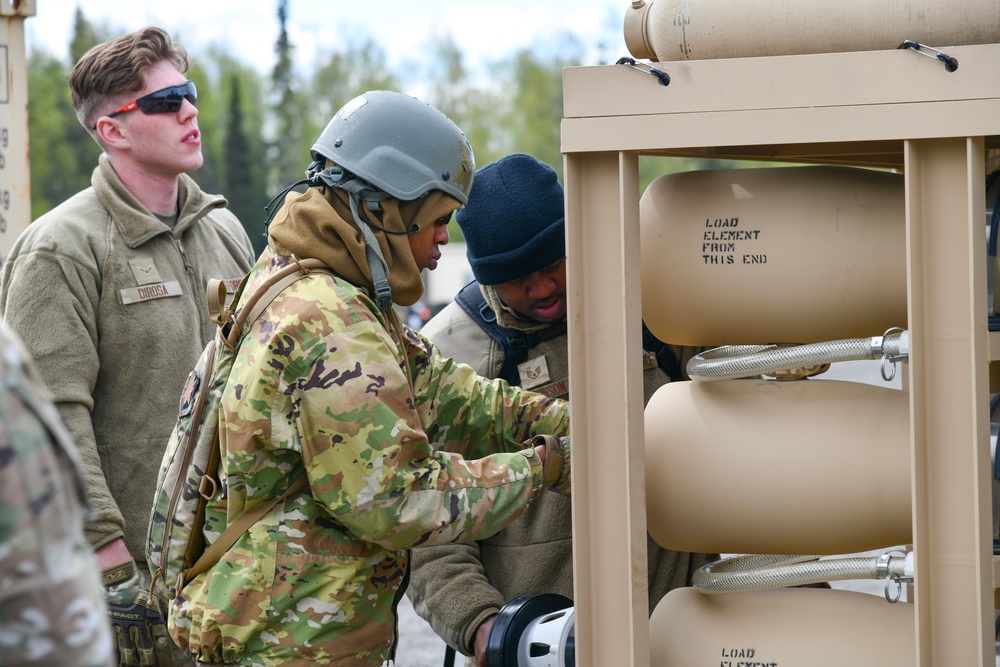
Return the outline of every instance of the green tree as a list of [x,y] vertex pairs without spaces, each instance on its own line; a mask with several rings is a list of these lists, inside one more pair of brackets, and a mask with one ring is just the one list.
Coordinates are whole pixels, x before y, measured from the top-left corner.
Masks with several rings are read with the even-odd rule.
[[302,130],[299,143],[294,149],[294,156],[297,161],[299,179],[309,160],[309,152],[316,139],[332,118],[336,111],[353,98],[365,92],[373,90],[400,90],[400,80],[389,71],[385,51],[368,37],[362,37],[349,43],[344,52],[331,54],[324,58],[304,87],[303,99],[309,101],[302,109]]
[[232,56],[224,45],[210,44],[202,54],[192,54],[192,66],[186,76],[198,84],[198,122],[201,134],[204,165],[191,175],[205,191],[223,194],[229,202],[229,207],[241,221],[256,249],[263,250],[263,211],[268,197],[266,146],[262,133],[267,113],[266,105],[252,103],[264,98],[265,78],[252,67]]
[[91,48],[110,37],[108,29],[93,24],[87,20],[79,6],[77,6],[74,16],[73,36],[69,46],[69,55],[74,64]]
[[481,166],[502,155],[505,147],[500,142],[501,133],[497,132],[498,122],[498,110],[503,108],[502,87],[480,87],[466,65],[464,56],[449,35],[436,35],[432,39],[428,49],[429,59],[421,73],[426,94],[425,100],[443,112],[461,128],[473,148],[477,165]]
[[66,66],[50,53],[34,49],[28,64],[29,97],[28,102],[29,146],[31,189],[31,219],[35,219],[88,185],[91,172],[96,164],[100,150],[78,122],[71,104],[67,82],[68,74]]
[[508,91],[508,99],[498,125],[503,128],[506,152],[521,152],[529,154],[552,166],[562,175],[562,163],[560,126],[563,115],[562,99],[563,95],[562,74],[564,67],[580,65],[581,46],[574,37],[566,35],[553,41],[553,55],[534,49],[523,49],[498,67],[498,72],[505,82],[504,89]]
[[223,179],[224,185],[223,190],[229,202],[229,207],[242,222],[257,253],[262,252],[267,243],[264,237],[264,207],[267,203],[266,172],[259,158],[262,141],[251,130],[244,116],[245,97],[241,92],[241,77],[232,74],[229,78],[229,97],[226,123]]
[[[33,48],[28,59],[28,109],[30,173],[32,185],[32,219],[38,217],[79,191],[89,186],[91,173],[97,163],[100,149],[77,119],[72,103],[68,82],[73,63],[64,63],[43,49]],[[99,41],[98,31],[77,10],[71,51],[81,54]]]
[[73,65],[89,49],[114,34],[109,27],[90,23],[78,7],[74,15],[73,34],[69,47],[70,59],[68,63],[63,62],[44,49],[33,47],[28,58],[28,86],[29,146],[32,219],[36,218],[76,193],[90,185],[90,178],[101,150],[78,121],[73,108],[68,84]]
[[195,82],[198,92],[197,107],[198,111],[197,120],[202,144],[203,164],[199,169],[189,174],[205,191],[224,194],[223,189],[224,134],[226,111],[225,97],[220,91],[221,70],[234,61],[213,45],[207,55],[191,58],[191,66],[186,75],[188,79]]
[[297,150],[291,150],[303,145],[302,100],[297,93],[292,54],[294,49],[289,39],[287,30],[288,0],[278,0],[277,11],[279,30],[279,36],[276,45],[277,58],[271,77],[274,104],[272,108],[274,132],[269,144],[269,152],[271,168],[270,181],[271,187],[275,192],[302,177],[303,167],[303,160]]

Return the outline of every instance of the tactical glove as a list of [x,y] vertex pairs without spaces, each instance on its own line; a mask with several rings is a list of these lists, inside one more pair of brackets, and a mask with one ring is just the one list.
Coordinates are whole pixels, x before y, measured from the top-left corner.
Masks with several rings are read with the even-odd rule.
[[120,665],[148,667],[163,667],[172,665],[171,648],[164,619],[154,606],[149,593],[149,582],[142,577],[134,561],[129,562],[104,571],[105,599],[108,605],[108,612]]
[[543,468],[543,487],[564,495],[568,495],[570,491],[571,480],[570,461],[570,442],[569,437],[556,438],[550,435],[534,436],[530,443],[532,447],[544,445],[546,453]]

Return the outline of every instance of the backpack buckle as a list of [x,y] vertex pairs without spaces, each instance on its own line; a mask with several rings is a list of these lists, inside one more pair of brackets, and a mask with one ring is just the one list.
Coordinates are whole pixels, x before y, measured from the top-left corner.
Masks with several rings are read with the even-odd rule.
[[[203,475],[199,484],[199,495],[206,500],[210,500],[214,497],[218,490],[218,484],[212,476],[208,474]],[[206,490],[211,486],[211,492]]]

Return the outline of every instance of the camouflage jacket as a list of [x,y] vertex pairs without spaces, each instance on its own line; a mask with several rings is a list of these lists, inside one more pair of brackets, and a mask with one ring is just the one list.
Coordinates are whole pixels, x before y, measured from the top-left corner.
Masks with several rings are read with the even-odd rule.
[[[481,624],[517,596],[528,593],[555,593],[573,599],[573,559],[571,503],[569,498],[549,492],[537,500],[522,517],[495,535],[469,543],[437,546],[412,553],[412,574],[408,593],[415,609],[447,643],[466,656],[474,653],[476,632]],[[503,360],[503,349],[454,301],[431,319],[420,331],[444,354],[471,365],[486,377],[496,377]],[[650,613],[663,596],[675,587],[689,585],[692,574],[709,560],[703,555],[665,550],[647,536],[648,603]],[[543,367],[546,375],[538,379],[521,377],[522,385],[547,393],[546,385],[564,387],[569,383],[568,337],[564,334],[541,342],[528,350],[529,368]],[[670,379],[644,351],[643,358],[643,382],[645,402]],[[676,354],[685,360],[695,353],[692,348],[674,348]],[[516,322],[505,320],[502,312],[496,316],[501,325],[517,329]]]
[[[316,273],[293,284],[277,297],[244,337],[222,400],[220,419],[223,485],[206,514],[206,537],[210,542],[233,519],[256,504],[281,494],[300,474],[308,474],[309,490],[274,508],[234,544],[217,565],[185,585],[182,602],[171,610],[170,624],[172,636],[199,661],[246,665],[380,665],[394,655],[396,606],[406,586],[409,548],[479,539],[494,533],[521,514],[540,489],[543,469],[536,453],[519,444],[537,434],[565,435],[569,428],[567,403],[480,378],[471,368],[442,357],[426,339],[388,319],[360,289],[328,274]],[[266,251],[252,273],[247,292],[289,261]]]
[[84,490],[73,445],[48,397],[40,393],[41,382],[34,374],[24,349],[0,320],[0,510],[0,665],[37,665],[41,667],[91,667],[112,665],[111,628],[107,621],[103,589],[94,556],[83,535]]

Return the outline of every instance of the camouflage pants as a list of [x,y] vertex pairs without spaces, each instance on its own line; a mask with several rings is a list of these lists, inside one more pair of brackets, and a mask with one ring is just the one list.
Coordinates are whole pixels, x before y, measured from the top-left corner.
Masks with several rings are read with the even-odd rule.
[[168,635],[168,640],[170,643],[172,656],[173,660],[172,667],[195,667],[196,662],[174,643]]

